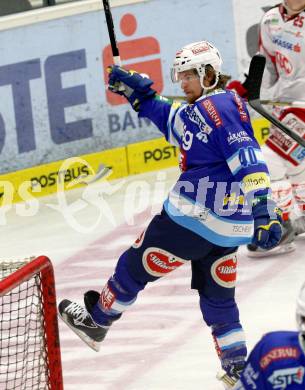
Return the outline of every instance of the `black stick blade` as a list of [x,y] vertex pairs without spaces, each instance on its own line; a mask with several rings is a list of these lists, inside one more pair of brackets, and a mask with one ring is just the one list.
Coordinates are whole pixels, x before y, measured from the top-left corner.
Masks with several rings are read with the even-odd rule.
[[247,79],[248,95],[248,99],[249,101],[259,99],[260,97],[260,92],[263,75],[266,62],[266,57],[260,54],[257,54],[252,57],[249,69],[249,71]]

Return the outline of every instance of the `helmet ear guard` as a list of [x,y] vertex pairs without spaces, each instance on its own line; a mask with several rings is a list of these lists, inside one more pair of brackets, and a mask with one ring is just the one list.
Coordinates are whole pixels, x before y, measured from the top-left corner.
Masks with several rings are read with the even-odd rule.
[[[193,69],[197,70],[202,88],[206,90],[212,89],[216,86],[218,82],[221,69],[222,61],[220,54],[216,47],[210,43],[206,41],[202,41],[198,42],[192,43],[184,47],[176,53],[176,55],[173,66],[171,70],[171,78],[173,82],[179,82],[179,73],[184,71]],[[206,87],[204,84],[204,78],[206,74],[206,66],[209,65],[214,69],[215,73],[215,81],[212,86]]]

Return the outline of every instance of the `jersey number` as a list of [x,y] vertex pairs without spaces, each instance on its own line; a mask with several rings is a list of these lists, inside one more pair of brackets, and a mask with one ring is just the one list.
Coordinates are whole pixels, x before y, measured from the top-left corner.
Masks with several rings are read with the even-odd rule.
[[254,148],[253,147],[250,147],[246,148],[241,148],[239,151],[239,158],[240,164],[244,167],[246,167],[250,165],[255,165],[258,163]]

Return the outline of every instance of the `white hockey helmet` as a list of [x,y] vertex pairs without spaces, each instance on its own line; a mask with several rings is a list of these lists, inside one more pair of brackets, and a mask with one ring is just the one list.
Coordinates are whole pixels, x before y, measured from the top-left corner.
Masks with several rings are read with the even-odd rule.
[[[219,79],[219,75],[221,70],[222,60],[219,52],[217,48],[207,41],[201,41],[192,43],[185,46],[180,50],[176,54],[172,69],[171,70],[171,78],[173,82],[179,82],[179,73],[184,71],[193,69],[197,70],[200,80],[201,86],[206,90],[214,88],[217,84]],[[205,74],[205,68],[207,65],[211,65],[215,71],[216,75],[216,79],[214,84],[208,87],[204,86],[203,81]]]
[[300,339],[302,347],[305,353],[305,283],[304,283],[300,291],[297,299],[296,312],[296,316],[297,326],[300,333]]

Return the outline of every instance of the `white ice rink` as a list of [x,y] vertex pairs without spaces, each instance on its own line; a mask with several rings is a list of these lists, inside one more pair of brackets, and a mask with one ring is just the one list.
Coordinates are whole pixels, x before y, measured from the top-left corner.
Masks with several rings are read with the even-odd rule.
[[[60,322],[60,332],[65,390],[220,390],[223,386],[214,378],[219,367],[209,330],[202,320],[196,292],[190,289],[190,268],[187,264],[169,276],[152,284],[140,294],[136,303],[110,330],[99,353],[92,351],[65,325]],[[84,188],[71,191],[61,198],[56,196],[40,199],[36,212],[31,209],[20,209],[24,205],[15,206],[5,214],[1,214],[1,258],[17,259],[30,255],[48,255],[54,264],[56,278],[57,300],[67,298],[81,302],[83,294],[88,288],[100,290],[110,275],[120,253],[132,243],[150,220],[152,214],[159,210],[168,190],[178,175],[176,168],[164,171],[135,176],[113,182],[99,182]],[[239,252],[237,296],[242,321],[250,348],[266,331],[284,329],[295,329],[295,300],[299,289],[305,278],[305,238],[298,238],[296,251],[288,255],[259,260],[249,260],[243,247]],[[22,216],[26,212],[32,212],[34,216]]]

